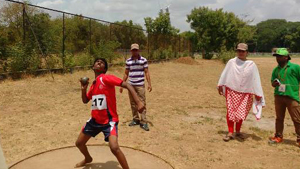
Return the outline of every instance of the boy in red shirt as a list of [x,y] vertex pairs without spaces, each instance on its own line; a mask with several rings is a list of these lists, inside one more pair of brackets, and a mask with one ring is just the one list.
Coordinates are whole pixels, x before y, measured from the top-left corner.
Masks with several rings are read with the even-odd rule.
[[83,103],[87,104],[92,99],[92,107],[91,118],[87,122],[80,134],[76,142],[76,145],[84,156],[85,158],[84,160],[78,163],[75,167],[81,167],[88,163],[91,163],[93,159],[92,158],[88,151],[86,144],[89,139],[96,136],[101,132],[104,134],[106,142],[109,142],[109,145],[112,152],[116,157],[123,169],[129,169],[126,159],[119,147],[117,138],[118,134],[118,117],[116,105],[115,86],[119,86],[128,89],[131,94],[133,95],[134,99],[137,104],[139,112],[142,112],[144,109],[144,105],[139,99],[135,91],[132,86],[118,78],[112,75],[107,75],[105,74],[108,68],[108,65],[105,59],[101,58],[95,60],[93,67],[95,74],[95,79],[88,92],[87,93],[88,81],[85,85],[81,83],[82,95],[82,99]]

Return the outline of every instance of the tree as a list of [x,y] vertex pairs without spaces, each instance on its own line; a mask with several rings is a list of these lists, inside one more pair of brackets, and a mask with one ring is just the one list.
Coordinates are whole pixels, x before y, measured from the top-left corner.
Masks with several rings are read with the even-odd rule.
[[268,19],[270,20],[263,21],[257,24],[257,43],[258,43],[257,47],[259,51],[263,52],[267,52],[271,51],[272,48],[277,47],[283,47],[290,48],[293,50],[299,51],[298,47],[295,47],[298,45],[294,45],[297,43],[297,37],[298,27],[300,27],[300,22],[288,22],[284,19]]
[[8,45],[8,35],[7,30],[5,26],[0,25],[0,61],[2,60],[6,60],[8,56],[7,52],[9,51],[7,51]]
[[[124,49],[128,49],[132,43],[136,43],[140,44],[141,48],[145,46],[146,44],[147,39],[145,34],[144,34],[142,26],[138,24],[133,24],[132,20],[126,21],[128,20],[125,20],[121,22],[114,22],[116,23],[115,25],[113,24],[112,30],[113,34],[116,38],[117,41],[121,43],[121,48]],[[124,26],[119,26],[121,25],[126,25]]]
[[28,25],[30,26],[27,26],[28,31],[27,32],[28,36],[26,40],[26,43],[30,49],[35,49],[41,52],[45,55],[51,54],[59,51],[59,47],[57,47],[57,44],[61,44],[61,40],[60,35],[61,30],[55,23],[54,25],[51,19],[50,15],[46,13],[37,13],[32,16],[28,16],[27,21],[28,19]]
[[185,39],[189,40],[191,47],[191,52],[198,52],[199,50],[198,45],[197,47],[198,42],[198,38],[197,38],[198,36],[196,32],[186,31],[187,32],[183,32],[179,35]]
[[163,10],[161,10],[158,15],[159,16],[154,19],[153,19],[150,17],[148,17],[144,18],[145,22],[145,25],[147,29],[147,33],[154,34],[160,34],[171,35],[175,35],[179,33],[179,29],[178,29],[171,25],[170,14],[170,13],[167,9],[165,13]]
[[159,16],[154,19],[153,19],[149,17],[144,18],[145,22],[146,29],[149,37],[150,42],[152,42],[150,48],[155,50],[160,49],[167,49],[171,46],[176,44],[173,43],[176,43],[176,38],[180,30],[171,25],[170,14],[169,10],[165,11],[161,10],[158,15]]
[[271,19],[258,23],[257,26],[257,39],[258,45],[257,47],[258,51],[265,52],[270,52],[272,48],[277,47],[284,47],[284,42],[282,38],[283,31],[287,28],[286,27],[287,21],[283,19]]
[[290,47],[293,52],[300,52],[300,45],[299,47],[300,41],[300,26],[298,27],[297,27],[294,33],[293,32],[291,36],[288,37],[292,40],[291,41]]
[[191,28],[196,32],[197,40],[198,38],[197,44],[197,48],[201,50],[203,58],[211,59],[213,55],[212,56],[212,52],[219,52],[223,49],[230,50],[234,49],[235,45],[241,40],[247,40],[246,36],[247,36],[249,29],[246,28],[246,23],[240,19],[233,13],[225,12],[221,9],[212,10],[207,7],[200,7],[198,8],[194,8],[191,12],[191,14],[187,15],[187,22],[191,24]]

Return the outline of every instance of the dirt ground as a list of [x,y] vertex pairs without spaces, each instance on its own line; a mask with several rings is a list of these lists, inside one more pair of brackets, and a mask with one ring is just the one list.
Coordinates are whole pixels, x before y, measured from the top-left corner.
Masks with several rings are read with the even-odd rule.
[[[186,64],[175,62],[162,63],[149,65],[152,81],[153,91],[147,95],[148,118],[150,122],[150,131],[146,132],[137,127],[129,127],[128,124],[131,119],[131,112],[127,92],[121,94],[117,91],[118,111],[120,117],[119,134],[119,141],[120,145],[141,149],[157,155],[168,161],[178,169],[200,169],[204,168],[223,169],[233,169],[237,168],[248,169],[300,169],[300,148],[296,146],[295,140],[294,127],[289,115],[286,116],[285,127],[285,142],[279,145],[268,145],[268,137],[273,134],[275,121],[273,89],[270,85],[270,77],[273,68],[277,65],[274,58],[253,58],[260,71],[267,106],[263,111],[263,118],[259,121],[255,120],[254,116],[250,113],[241,130],[247,134],[247,139],[243,142],[236,140],[226,143],[222,139],[227,131],[225,101],[223,97],[218,95],[216,88],[219,77],[225,65],[219,61],[213,60],[209,61],[198,59],[198,64]],[[93,78],[93,72],[89,70],[65,75],[55,75],[54,82],[49,75],[42,77],[31,78],[15,81],[8,80],[0,84],[0,123],[1,143],[8,163],[11,164],[28,156],[50,149],[73,145],[82,127],[90,115],[90,105],[84,105],[81,101],[79,78],[85,76]],[[120,67],[110,69],[109,73],[121,77],[124,69]],[[90,139],[90,143],[103,143],[103,136],[100,135],[94,139]],[[300,59],[296,58],[291,61],[300,64]]]
[[[40,154],[15,165],[10,168],[13,169],[33,169],[37,168],[48,169],[73,169],[74,165],[77,161],[82,160],[82,154],[78,153],[78,149],[74,146],[72,147],[64,148]],[[139,151],[124,147],[121,148],[127,158],[131,169],[154,169],[152,168],[159,169],[172,169],[172,167],[168,164],[162,160],[154,156],[144,152]],[[121,168],[114,155],[110,152],[110,148],[107,146],[100,146],[88,146],[89,151],[93,158],[93,162],[83,167],[77,169],[121,169]],[[148,159],[146,160],[140,160],[142,159]]]

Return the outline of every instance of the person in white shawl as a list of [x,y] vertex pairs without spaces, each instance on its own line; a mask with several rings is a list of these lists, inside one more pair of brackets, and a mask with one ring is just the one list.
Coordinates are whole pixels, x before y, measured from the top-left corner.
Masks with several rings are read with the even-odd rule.
[[[261,111],[265,104],[263,91],[262,89],[260,77],[258,69],[256,65],[253,61],[247,60],[248,50],[248,45],[244,43],[240,43],[237,47],[236,52],[238,56],[228,61],[225,68],[222,73],[218,83],[218,88],[219,94],[225,96],[226,100],[227,112],[227,116],[228,134],[222,140],[227,141],[234,139],[233,132],[234,134],[234,125],[236,122],[236,134],[235,136],[241,139],[244,139],[244,137],[240,132],[241,127],[243,122],[246,118],[252,106],[253,107],[253,111],[257,119],[261,119]],[[255,100],[253,103],[253,96],[255,96]]]

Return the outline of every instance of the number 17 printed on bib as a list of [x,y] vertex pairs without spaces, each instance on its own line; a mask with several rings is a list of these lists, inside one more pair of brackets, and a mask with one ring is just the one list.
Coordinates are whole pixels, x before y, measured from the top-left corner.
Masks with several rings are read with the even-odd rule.
[[106,96],[103,94],[99,94],[101,95],[96,95],[92,96],[92,110],[102,110],[107,109],[107,105]]

